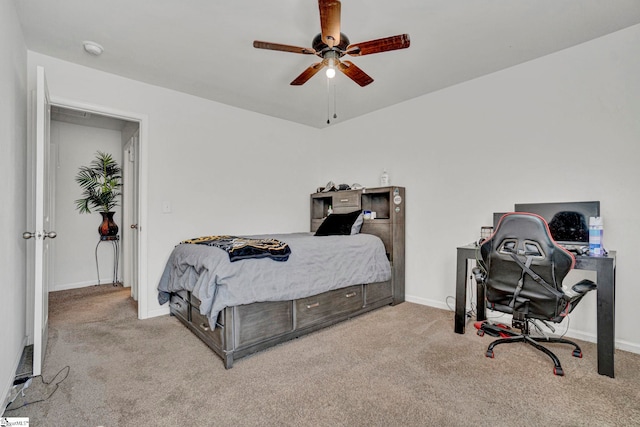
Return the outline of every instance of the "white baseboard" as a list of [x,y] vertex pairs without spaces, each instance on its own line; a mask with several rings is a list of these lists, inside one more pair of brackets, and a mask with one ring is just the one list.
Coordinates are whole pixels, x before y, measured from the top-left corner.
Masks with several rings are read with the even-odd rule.
[[95,281],[84,281],[82,282],[71,283],[61,284],[57,284],[52,287],[54,288],[49,291],[57,291],[75,289],[87,287],[96,285],[98,283]]
[[615,348],[634,353],[639,354],[640,354],[640,344],[634,343],[628,341],[622,340],[616,340],[615,343]]
[[564,335],[565,336],[569,338],[572,338],[588,342],[596,343],[597,342],[597,338],[595,334],[569,328]]
[[[596,335],[582,331],[576,330],[569,328],[565,336],[567,337],[585,341],[595,343],[597,343],[597,339]],[[640,344],[634,343],[628,341],[616,339],[614,342],[614,348],[638,354],[640,354]]]
[[168,304],[167,305],[153,310],[148,310],[146,314],[146,317],[142,318],[143,319],[151,318],[165,315],[170,314],[170,310]]
[[[66,290],[75,289],[93,286],[97,285],[97,281],[85,281],[81,282],[61,284],[54,285],[50,291],[59,291]],[[101,283],[102,285],[107,284],[112,284],[109,282],[104,282],[106,283]],[[124,288],[125,287],[129,287],[131,286],[122,284]]]
[[405,301],[418,304],[446,310],[450,311],[453,309],[446,304],[446,303],[434,300],[421,298],[408,295],[405,295]]
[[[405,301],[450,311],[453,310],[445,302],[405,295]],[[568,337],[594,343],[597,343],[596,335],[582,331],[576,330],[569,328],[565,335]],[[622,340],[616,339],[614,343],[615,348],[633,353],[640,354],[640,344]]]

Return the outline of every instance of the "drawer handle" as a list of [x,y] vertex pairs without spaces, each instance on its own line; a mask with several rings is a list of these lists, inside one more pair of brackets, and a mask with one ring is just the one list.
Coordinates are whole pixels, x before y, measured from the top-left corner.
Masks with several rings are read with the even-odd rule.
[[202,322],[204,323],[200,323],[199,326],[202,330],[207,331],[209,331],[209,327],[206,323]]
[[350,298],[356,296],[357,294],[358,293],[354,291],[354,292],[349,293],[345,295],[346,298]]
[[182,305],[178,302],[173,302],[172,305],[174,307],[180,309],[182,308]]
[[340,202],[347,202],[350,200],[348,199],[340,199]]
[[308,309],[314,308],[319,306],[321,304],[318,302],[316,302],[312,304],[309,304],[305,307]]

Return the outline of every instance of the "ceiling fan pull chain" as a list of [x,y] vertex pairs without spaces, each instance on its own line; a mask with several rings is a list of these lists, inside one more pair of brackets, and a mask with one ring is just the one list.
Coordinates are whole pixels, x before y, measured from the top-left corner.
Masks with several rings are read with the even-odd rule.
[[327,124],[330,124],[330,79],[327,78],[326,81],[327,79]]
[[334,89],[334,98],[333,96],[334,102],[334,111],[333,118],[336,119],[337,117],[337,107],[336,92],[336,88],[335,83],[333,87]]

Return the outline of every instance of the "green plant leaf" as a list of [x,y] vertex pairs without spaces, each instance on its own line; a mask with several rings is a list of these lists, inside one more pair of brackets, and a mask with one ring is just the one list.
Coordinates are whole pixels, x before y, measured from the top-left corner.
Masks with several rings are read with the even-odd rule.
[[121,193],[122,182],[121,169],[117,163],[110,154],[99,151],[97,151],[95,159],[87,166],[81,166],[75,178],[75,180],[83,191],[80,199],[75,201],[76,209],[81,213],[91,213],[91,209],[101,212],[109,212],[115,207],[119,205]]

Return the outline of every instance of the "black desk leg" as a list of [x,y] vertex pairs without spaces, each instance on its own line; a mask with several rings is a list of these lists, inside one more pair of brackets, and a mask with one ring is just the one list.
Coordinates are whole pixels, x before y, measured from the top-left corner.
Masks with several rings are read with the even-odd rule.
[[466,312],[466,296],[467,256],[467,252],[463,249],[457,249],[456,276],[456,293],[455,324],[454,329],[455,333],[461,334],[465,334]]
[[485,293],[485,289],[484,285],[478,284],[477,285],[476,297],[477,299],[477,306],[476,310],[477,314],[477,321],[486,320],[486,316]]
[[[468,270],[468,260],[475,258],[475,248],[471,247],[457,248],[456,277],[456,298],[455,321],[454,330],[456,333],[465,334],[466,316],[467,280],[470,274]],[[476,298],[476,320],[486,320],[485,304],[484,303],[485,295],[483,286],[477,286]]]
[[603,263],[597,263],[597,281],[599,285],[597,289],[597,341],[598,363],[598,373],[613,378],[614,374],[615,329],[615,321],[614,317],[615,309],[615,266],[607,265]]

